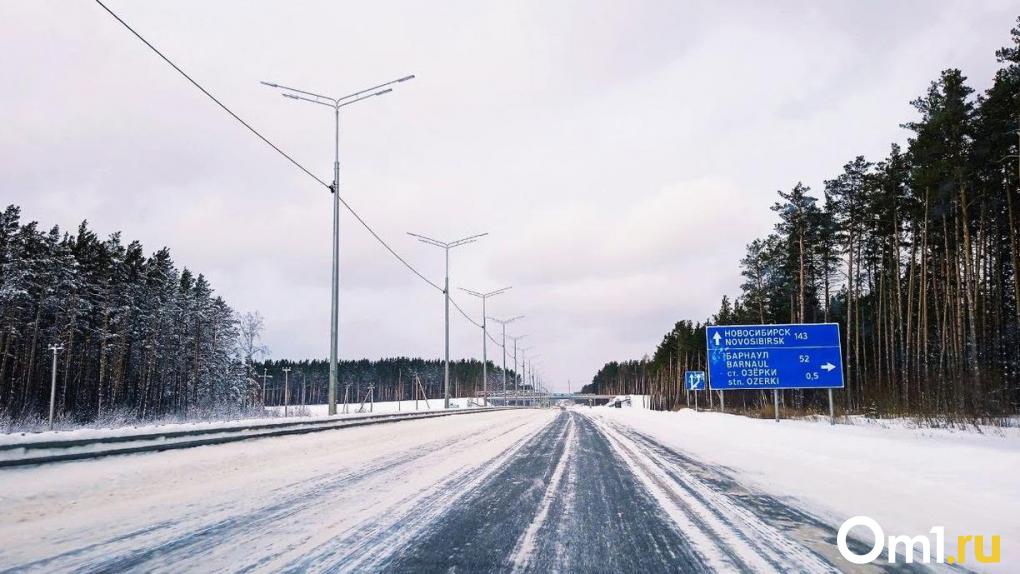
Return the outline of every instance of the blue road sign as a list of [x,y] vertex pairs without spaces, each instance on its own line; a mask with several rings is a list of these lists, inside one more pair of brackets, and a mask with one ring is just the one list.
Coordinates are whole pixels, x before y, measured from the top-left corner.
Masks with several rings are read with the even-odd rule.
[[706,373],[703,371],[685,371],[685,386],[688,391],[704,390],[706,385]]
[[712,326],[707,328],[710,385],[713,390],[831,388],[842,388],[844,384],[838,323],[812,324]]

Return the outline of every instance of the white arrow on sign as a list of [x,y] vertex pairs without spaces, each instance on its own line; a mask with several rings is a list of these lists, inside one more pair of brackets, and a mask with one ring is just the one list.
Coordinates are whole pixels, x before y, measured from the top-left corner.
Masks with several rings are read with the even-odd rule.
[[713,339],[716,345],[718,346],[720,343],[721,337],[718,332],[714,334]]
[[827,362],[821,366],[822,369],[827,371],[830,372],[836,368],[836,366],[829,362]]

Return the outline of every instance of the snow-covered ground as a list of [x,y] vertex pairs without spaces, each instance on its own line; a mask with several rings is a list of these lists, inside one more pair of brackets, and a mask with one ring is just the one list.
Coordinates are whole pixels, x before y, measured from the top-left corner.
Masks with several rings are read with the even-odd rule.
[[[356,403],[348,404],[349,414],[358,414],[360,408],[361,414],[372,413],[385,413],[408,412],[435,410],[442,410],[445,402],[441,399],[391,401],[360,404]],[[451,398],[451,408],[461,409],[478,407],[482,404],[480,399],[459,397],[460,398]],[[295,409],[304,409],[311,416],[327,416],[328,405],[324,404],[290,407],[292,415]],[[267,411],[282,416],[284,412],[284,407],[280,406],[267,407]],[[338,412],[342,413],[343,405],[338,403]]]
[[416,534],[415,526],[453,506],[468,485],[502,466],[500,461],[558,414],[552,411],[519,410],[434,418],[392,425],[372,426],[159,453],[3,470],[0,474],[0,571],[18,565],[18,570],[46,572],[83,571],[236,571],[245,567],[260,571],[277,571],[307,559],[326,564],[324,556],[312,556],[313,550],[356,570],[357,562],[377,555],[363,547],[388,531],[390,544]]
[[[977,565],[971,552],[965,566],[976,571],[1016,572],[1020,535],[1019,428],[986,429],[982,432],[916,428],[903,421],[831,426],[822,421],[769,421],[709,412],[658,413],[642,407],[641,397],[631,397],[631,408],[584,407],[491,411],[178,450],[0,470],[0,571],[304,571],[616,571],[881,572],[882,565],[857,569],[841,558],[833,545],[834,530],[851,515],[870,515],[891,535],[924,535],[934,526],[945,526],[949,541],[959,534],[1001,535],[1001,564]],[[377,404],[376,412],[396,412],[395,404]]]
[[607,404],[610,407],[620,402],[621,408],[650,409],[649,405],[650,397],[647,395],[625,394],[627,395],[618,395],[609,400]]
[[1001,535],[1002,562],[998,565],[977,565],[971,556],[965,566],[980,571],[1017,572],[1020,557],[1020,428],[984,428],[983,432],[942,429],[918,428],[906,421],[884,421],[880,424],[830,425],[823,421],[766,420],[709,412],[656,412],[635,408],[595,408],[590,410],[596,418],[622,423],[670,447],[706,462],[727,467],[763,491],[777,496],[797,498],[810,511],[838,525],[852,516],[865,515],[877,520],[887,535],[926,535],[933,526],[945,526],[947,541],[955,541],[957,535]]
[[[289,417],[284,418],[284,407],[265,407],[267,417],[175,423],[149,424],[138,424],[111,428],[95,427],[86,427],[70,430],[0,433],[0,445],[56,440],[84,439],[152,433],[214,429],[248,425],[287,422],[309,422],[319,420],[342,418],[357,418],[375,414],[424,412],[444,410],[443,399],[432,399],[428,401],[420,400],[416,406],[414,401],[390,402],[378,402],[373,405],[365,405],[363,411],[359,412],[360,404],[348,405],[348,413],[341,412],[333,418],[328,415],[328,405],[290,406]],[[451,398],[451,409],[475,408],[478,404],[474,398]],[[337,411],[343,410],[340,404]]]

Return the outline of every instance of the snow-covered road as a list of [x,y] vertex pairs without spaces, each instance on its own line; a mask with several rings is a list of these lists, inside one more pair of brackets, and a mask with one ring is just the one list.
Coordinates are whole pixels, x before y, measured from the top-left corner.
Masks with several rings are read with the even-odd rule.
[[519,410],[405,422],[177,451],[0,471],[0,571],[81,572],[387,571],[392,572],[473,571],[566,572],[831,572],[846,569],[833,544],[835,528],[780,499],[749,489],[732,475],[699,462],[610,417],[593,417],[587,408],[568,410]]

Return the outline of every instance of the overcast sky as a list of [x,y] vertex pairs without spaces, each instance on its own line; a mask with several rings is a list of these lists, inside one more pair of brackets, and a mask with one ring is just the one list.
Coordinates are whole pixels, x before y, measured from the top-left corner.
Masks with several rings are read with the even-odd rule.
[[[391,244],[433,281],[442,282],[442,252],[406,237],[407,230],[449,240],[484,231],[491,235],[451,253],[452,285],[483,291],[512,284],[512,291],[489,302],[492,316],[527,315],[512,330],[526,335],[552,388],[583,385],[607,360],[637,358],[652,350],[677,319],[705,319],[717,309],[720,295],[739,293],[739,260],[747,242],[770,231],[775,191],[802,181],[816,190],[858,153],[876,161],[907,135],[898,125],[915,117],[909,104],[944,67],[960,67],[978,90],[986,89],[995,70],[994,50],[1006,43],[1019,9],[1016,1],[683,2],[679,1],[439,2],[108,1],[110,6],[201,83],[326,181],[331,179],[333,121],[329,109],[287,100],[257,82],[267,80],[340,95],[412,73],[418,78],[385,95],[346,108],[341,127],[342,194]],[[25,219],[72,228],[84,218],[103,236],[119,229],[151,250],[168,245],[178,265],[203,273],[236,310],[259,310],[266,318],[265,338],[275,358],[325,357],[329,352],[330,194],[239,126],[91,1],[0,0],[0,191],[3,203],[21,204]],[[397,263],[348,214],[342,213],[341,357],[442,356],[443,297]],[[480,357],[481,331],[454,314],[451,329],[452,357]],[[478,301],[458,297],[468,311],[480,315]]]

